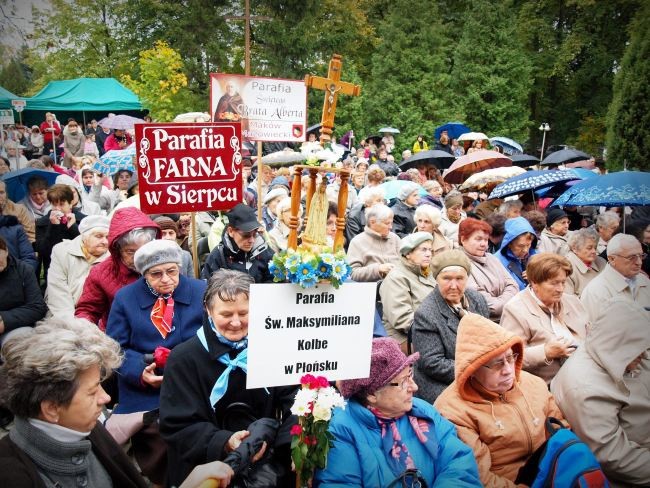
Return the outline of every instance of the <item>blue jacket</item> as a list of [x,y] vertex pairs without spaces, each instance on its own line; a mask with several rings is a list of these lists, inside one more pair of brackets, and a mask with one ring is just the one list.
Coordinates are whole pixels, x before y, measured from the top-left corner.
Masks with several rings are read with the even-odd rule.
[[159,390],[141,382],[142,373],[146,365],[143,356],[154,352],[156,347],[161,346],[171,349],[177,345],[193,337],[202,323],[203,315],[203,297],[206,287],[206,281],[190,278],[180,275],[179,283],[173,294],[174,304],[174,316],[172,324],[173,329],[164,340],[150,320],[150,314],[156,298],[149,290],[143,277],[118,291],[112,304],[107,324],[106,333],[120,343],[125,356],[124,362],[117,371],[118,375],[119,403],[115,410],[116,414],[155,410],[159,405]]
[[[529,222],[523,217],[517,217],[506,220],[505,225],[505,235],[502,241],[499,251],[495,254],[504,266],[513,277],[519,286],[520,291],[525,289],[529,283],[523,277],[523,272],[525,271],[528,260],[532,255],[536,254],[537,241],[537,237],[534,230]],[[524,259],[517,258],[508,247],[513,240],[525,233],[531,233],[534,237],[529,253]]]
[[5,240],[10,255],[19,260],[29,265],[35,270],[38,268],[38,261],[35,255],[34,250],[25,232],[23,227],[15,216],[11,215],[0,215],[0,236]]
[[[355,400],[350,400],[344,410],[336,408],[328,430],[334,435],[333,445],[329,452],[326,469],[317,471],[315,477],[315,486],[320,488],[339,487],[363,487],[368,488],[387,487],[396,477],[386,460],[387,453],[383,452],[380,428],[376,419],[370,411]],[[430,430],[428,435],[434,435],[438,442],[438,456],[433,460],[419,441],[405,416],[397,421],[402,440],[407,446],[416,466],[426,480],[428,487],[482,487],[473,451],[457,437],[454,425],[440,415],[432,405],[415,397],[410,414],[429,421]]]

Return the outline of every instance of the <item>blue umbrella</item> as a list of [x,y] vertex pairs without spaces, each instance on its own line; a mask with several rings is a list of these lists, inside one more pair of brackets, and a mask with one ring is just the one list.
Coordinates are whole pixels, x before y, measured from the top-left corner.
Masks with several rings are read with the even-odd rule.
[[135,172],[133,161],[135,157],[135,146],[134,145],[122,150],[111,150],[102,155],[99,160],[95,161],[92,166],[93,170],[106,175],[111,175],[116,173],[120,170],[128,170],[132,172]]
[[489,198],[502,198],[508,196],[522,193],[528,191],[551,186],[559,182],[581,179],[580,175],[573,169],[565,170],[542,170],[528,171],[520,175],[510,178],[503,183],[495,187],[491,193]]
[[27,193],[27,183],[32,177],[39,176],[45,178],[50,186],[55,183],[56,179],[60,174],[54,171],[47,171],[39,169],[29,168],[21,169],[9,172],[3,175],[0,179],[5,182],[7,194],[10,200],[17,202],[24,198]]
[[523,149],[521,145],[515,141],[509,138],[497,136],[489,139],[490,143],[494,146],[500,146],[503,150],[504,154],[508,155],[521,154],[523,153]]
[[436,128],[434,132],[434,140],[437,141],[439,140],[441,132],[446,130],[450,139],[457,139],[460,135],[464,133],[471,132],[471,129],[462,123],[460,122],[448,122]]
[[583,180],[596,177],[598,175],[592,171],[582,168],[572,168],[573,171],[578,174],[581,180],[572,180],[560,182],[553,185],[541,188],[535,191],[535,193],[538,197],[557,198],[565,192],[571,187]]
[[622,171],[599,176],[585,180],[573,186],[553,202],[551,206],[639,206],[650,205],[650,173],[635,171]]
[[[384,191],[386,200],[390,200],[396,198],[402,186],[413,183],[408,180],[391,180],[386,182],[379,185]],[[417,185],[420,187],[418,189],[419,195],[423,196],[427,195],[427,191],[420,185]]]

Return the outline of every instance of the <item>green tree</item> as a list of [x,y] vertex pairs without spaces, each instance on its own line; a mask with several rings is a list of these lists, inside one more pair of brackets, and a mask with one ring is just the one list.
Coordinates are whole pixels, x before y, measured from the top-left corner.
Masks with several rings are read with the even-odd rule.
[[21,95],[27,92],[29,87],[29,74],[26,66],[16,57],[12,57],[0,70],[0,85],[6,89],[17,95]]
[[466,14],[460,39],[454,51],[452,75],[454,90],[454,99],[457,110],[466,114],[465,122],[473,129],[482,131],[491,136],[506,136],[523,142],[527,139],[529,124],[528,98],[531,87],[530,77],[531,67],[526,55],[515,35],[515,17],[509,4],[490,2],[486,0],[473,0]]
[[183,71],[183,62],[179,53],[172,49],[164,41],[157,41],[152,49],[140,52],[139,69],[139,75],[137,79],[133,79],[130,75],[121,76],[121,81],[139,97],[144,107],[149,110],[151,117],[164,123],[170,121],[179,113],[190,111],[192,107],[188,105],[187,78]]
[[625,163],[628,168],[638,168],[646,171],[650,170],[650,88],[648,84],[650,77],[650,40],[647,31],[650,20],[650,5],[646,3],[644,7],[638,14],[631,27],[630,41],[625,52],[620,69],[615,78],[613,99],[609,109],[607,121],[607,168],[612,169],[621,169]]
[[377,35],[381,40],[371,59],[371,75],[362,89],[362,99],[364,111],[363,127],[377,131],[382,125],[390,125],[403,131],[396,139],[396,153],[411,146],[419,133],[431,135],[436,125],[452,119],[462,118],[462,113],[455,111],[451,104],[451,78],[449,72],[449,44],[443,28],[435,15],[427,14],[430,2],[422,1],[395,0],[386,6],[385,17],[377,23]]

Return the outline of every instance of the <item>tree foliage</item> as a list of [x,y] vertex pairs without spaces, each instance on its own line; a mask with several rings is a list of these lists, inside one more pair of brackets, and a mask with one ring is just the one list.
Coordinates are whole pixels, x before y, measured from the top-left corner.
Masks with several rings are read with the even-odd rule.
[[615,80],[613,100],[609,109],[607,124],[607,166],[611,169],[621,169],[625,164],[629,168],[636,168],[648,171],[650,167],[650,89],[648,83],[650,79],[650,39],[647,31],[650,20],[650,5],[646,4],[632,24],[630,40]]

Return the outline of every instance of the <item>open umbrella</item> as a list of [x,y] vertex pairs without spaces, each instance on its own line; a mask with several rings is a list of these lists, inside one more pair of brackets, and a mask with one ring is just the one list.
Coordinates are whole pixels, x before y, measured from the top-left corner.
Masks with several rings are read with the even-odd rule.
[[536,156],[525,154],[517,154],[510,156],[513,162],[513,166],[527,167],[539,164],[540,160]]
[[508,166],[512,166],[512,160],[506,156],[495,151],[487,150],[479,150],[460,157],[443,173],[443,180],[449,183],[455,183],[459,184],[464,182],[468,177],[475,173],[491,168]]
[[399,129],[394,128],[390,127],[384,127],[378,130],[380,131],[377,131],[383,134],[384,133],[389,133],[398,134],[400,133]]
[[467,126],[460,122],[449,122],[437,127],[434,131],[434,140],[438,141],[443,130],[447,132],[450,139],[457,139],[462,134],[466,133],[471,132],[471,129]]
[[508,155],[519,154],[523,153],[523,149],[521,145],[515,141],[509,138],[497,136],[489,139],[490,143],[494,146],[500,146],[503,150],[504,154]]
[[[390,200],[396,198],[402,186],[412,183],[411,181],[407,180],[391,180],[386,182],[379,185],[384,191],[386,200]],[[418,185],[418,189],[419,195],[423,196],[427,195],[427,191],[420,185]]]
[[545,186],[534,191],[537,197],[544,198],[556,198],[563,194],[571,187],[579,183],[583,180],[599,176],[597,174],[589,170],[581,168],[571,168],[572,171],[578,175],[580,179],[569,180],[556,183],[550,186]]
[[127,170],[135,173],[134,161],[136,152],[134,143],[125,149],[121,150],[110,150],[100,157],[100,159],[95,161],[92,166],[93,170],[105,175],[112,175],[121,170]]
[[470,176],[459,188],[460,191],[483,191],[488,192],[501,183],[502,183],[512,177],[517,176],[523,173],[526,173],[525,169],[514,166],[509,167],[501,167],[488,169]]
[[45,178],[49,186],[50,185],[54,184],[59,173],[52,171],[48,171],[32,168],[24,168],[6,173],[0,177],[0,180],[4,181],[8,198],[13,202],[17,202],[24,198],[27,193],[27,183],[32,177],[39,176]]
[[445,151],[437,150],[428,150],[424,151],[421,151],[413,155],[401,163],[400,167],[403,172],[411,168],[414,168],[421,164],[426,164],[434,166],[440,169],[444,169],[449,167],[454,162],[456,158],[452,155]]
[[487,136],[483,133],[479,132],[468,132],[461,135],[457,138],[459,142],[466,141],[485,140],[489,140]]
[[126,115],[121,114],[101,119],[98,123],[98,125],[104,128],[116,129],[121,130],[128,130],[133,129],[136,123],[142,123],[146,122],[142,119]]
[[296,152],[290,149],[283,150],[268,154],[262,157],[262,163],[273,167],[288,166],[301,163],[307,160],[307,155],[299,152]]
[[376,145],[377,145],[381,144],[382,136],[378,135],[370,135],[365,138],[367,142],[372,142]]
[[560,182],[582,179],[580,174],[574,170],[542,170],[528,171],[520,175],[511,178],[494,188],[489,197],[491,199],[496,198],[500,198],[542,188],[550,187]]
[[589,155],[581,151],[574,149],[562,149],[554,152],[545,157],[540,163],[542,166],[553,165],[559,165],[578,161],[591,159]]
[[584,180],[570,188],[553,202],[551,206],[636,206],[650,205],[650,173],[635,171],[621,171],[595,177]]

